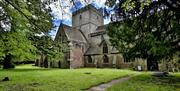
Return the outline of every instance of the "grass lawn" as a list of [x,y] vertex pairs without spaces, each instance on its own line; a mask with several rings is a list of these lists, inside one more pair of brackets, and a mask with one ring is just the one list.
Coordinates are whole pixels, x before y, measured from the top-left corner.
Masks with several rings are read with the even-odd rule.
[[180,91],[180,73],[176,73],[172,74],[171,72],[171,76],[167,77],[154,77],[150,75],[152,74],[147,72],[145,73],[141,73],[143,74],[134,77],[129,80],[115,85],[108,89],[107,91]]
[[0,91],[82,91],[82,90],[101,83],[109,81],[116,78],[126,76],[135,72],[127,70],[111,69],[97,69],[93,68],[73,69],[46,69],[30,66],[32,65],[20,65],[22,66],[17,66],[16,69],[8,70],[4,70],[0,69],[0,80],[7,76],[10,78],[10,81],[8,81],[4,82],[0,81]]

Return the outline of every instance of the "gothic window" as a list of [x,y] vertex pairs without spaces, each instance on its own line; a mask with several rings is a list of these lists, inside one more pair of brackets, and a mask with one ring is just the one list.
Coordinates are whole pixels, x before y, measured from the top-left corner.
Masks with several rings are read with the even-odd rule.
[[109,63],[109,59],[107,55],[104,55],[103,58],[103,62],[105,63]]
[[88,63],[92,63],[92,57],[90,56],[88,56]]
[[108,53],[108,49],[107,44],[104,44],[103,47],[103,53]]

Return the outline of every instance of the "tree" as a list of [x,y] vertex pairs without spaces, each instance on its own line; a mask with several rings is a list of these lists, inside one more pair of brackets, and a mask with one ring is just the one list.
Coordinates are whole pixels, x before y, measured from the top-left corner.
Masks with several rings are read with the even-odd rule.
[[31,40],[34,42],[32,43],[36,45],[35,46],[37,49],[37,55],[42,56],[40,57],[45,57],[45,60],[40,60],[42,64],[39,66],[46,67],[47,69],[48,65],[48,62],[52,62],[54,61],[56,62],[63,58],[63,54],[61,50],[63,49],[61,48],[65,48],[61,45],[63,44],[57,43],[56,43],[52,40],[50,36],[49,36],[43,35],[45,36],[31,36]]
[[1,21],[0,25],[0,29],[1,31],[10,30],[10,28],[15,27],[13,28],[23,30],[27,29],[31,31],[32,32],[39,33],[44,32],[48,32],[52,27],[52,18],[51,13],[50,15],[51,9],[45,4],[47,3],[40,1],[42,0],[1,0],[0,3],[0,11],[2,12],[0,16],[0,21]]
[[43,33],[46,34],[47,34],[49,30],[53,27],[52,24],[52,19],[53,19],[50,13],[51,12],[50,8],[45,4],[47,3],[40,1],[42,0],[0,0],[0,13],[1,11],[0,18],[0,44],[1,42],[0,49],[0,60],[2,60],[4,68],[12,68],[12,62],[16,60],[20,61],[23,60],[33,60],[36,58],[36,54],[37,48],[33,45],[31,40],[29,40],[30,36],[27,35],[29,34],[34,35]]
[[9,31],[7,32],[1,32],[2,36],[1,36],[0,40],[2,44],[1,45],[1,59],[5,59],[3,61],[3,68],[5,69],[10,68],[14,68],[14,65],[12,64],[12,60],[22,61],[25,60],[32,60],[36,58],[36,51],[35,53],[36,48],[32,45],[30,40],[27,37],[25,32],[19,31]]
[[179,1],[173,0],[153,0],[155,1],[147,0],[144,1],[140,0],[121,0],[118,4],[110,1],[111,0],[107,0],[110,2],[115,4],[110,4],[110,5],[115,7],[114,10],[115,14],[111,18],[113,23],[109,24],[108,28],[109,32],[110,39],[113,45],[115,45],[123,55],[126,60],[128,60],[138,58],[142,58],[147,59],[147,62],[148,70],[158,70],[158,61],[164,58],[172,56],[179,51],[180,51],[180,34],[179,30],[180,28],[180,24],[179,20],[180,12],[179,14],[180,8]]

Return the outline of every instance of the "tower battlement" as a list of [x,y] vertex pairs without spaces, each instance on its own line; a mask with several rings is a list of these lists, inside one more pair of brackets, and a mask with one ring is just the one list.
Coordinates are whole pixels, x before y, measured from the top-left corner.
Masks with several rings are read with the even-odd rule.
[[73,11],[72,20],[72,27],[78,29],[80,29],[84,34],[87,39],[90,40],[90,38],[89,34],[96,32],[96,30],[98,26],[102,26],[104,23],[103,18],[103,14],[97,9],[93,6],[92,5],[88,5],[84,7],[74,12]]
[[73,16],[77,14],[81,13],[87,10],[91,10],[90,9],[92,10],[101,16],[103,16],[102,12],[100,11],[90,4],[80,9],[75,11],[75,12],[72,13],[72,17]]

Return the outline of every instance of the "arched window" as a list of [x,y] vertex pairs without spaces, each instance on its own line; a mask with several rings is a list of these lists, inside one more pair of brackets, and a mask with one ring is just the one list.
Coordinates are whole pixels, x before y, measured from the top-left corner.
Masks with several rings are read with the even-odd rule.
[[109,59],[107,55],[104,55],[103,58],[104,63],[109,63]]
[[103,47],[103,53],[108,53],[108,48],[107,44],[104,44]]
[[92,63],[92,57],[90,56],[88,56],[88,63]]

